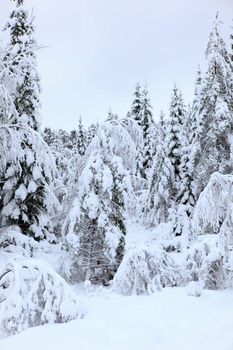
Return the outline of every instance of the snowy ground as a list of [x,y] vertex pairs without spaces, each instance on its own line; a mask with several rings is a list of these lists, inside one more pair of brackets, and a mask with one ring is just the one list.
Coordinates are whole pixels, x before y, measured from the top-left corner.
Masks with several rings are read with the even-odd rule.
[[92,349],[99,350],[143,350],[198,350],[233,350],[233,291],[229,290],[213,292],[207,291],[199,298],[187,295],[185,288],[168,288],[149,296],[135,296],[125,297],[104,292],[97,296],[90,294],[82,298],[88,308],[88,313],[83,320],[78,320],[65,324],[44,326],[30,329],[18,335],[0,340],[0,350],[49,350],[53,349],[60,350],[69,349],[88,350]]
[[[87,313],[84,319],[77,320],[64,324],[50,325],[29,329],[18,335],[0,340],[0,350],[65,350],[92,350],[201,350],[233,350],[233,290],[215,291],[204,291],[200,297],[189,296],[186,288],[168,288],[149,296],[124,296],[115,294],[108,289],[102,287],[95,289],[87,284],[75,289],[81,301],[87,308]],[[127,250],[148,243],[157,237],[156,231],[147,231],[135,223],[128,226]],[[52,255],[50,258],[52,265],[56,265]],[[49,260],[45,254],[44,259]]]

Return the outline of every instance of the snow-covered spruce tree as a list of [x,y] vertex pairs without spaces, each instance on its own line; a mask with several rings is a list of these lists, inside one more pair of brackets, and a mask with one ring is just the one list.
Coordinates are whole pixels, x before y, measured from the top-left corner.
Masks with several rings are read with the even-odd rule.
[[173,219],[174,231],[179,236],[185,228],[187,232],[189,221],[190,210],[189,206],[194,204],[192,202],[193,198],[192,196],[191,179],[189,173],[189,157],[187,145],[187,135],[185,134],[186,112],[181,94],[176,87],[173,90],[170,108],[170,114],[167,121],[166,130],[160,128],[160,136],[157,148],[156,156],[154,160],[152,176],[150,187],[149,195],[145,210],[145,222],[150,225],[156,225]]
[[94,124],[93,122],[88,128],[87,131],[86,142],[87,148],[88,146],[96,135],[98,130],[99,125],[97,124],[99,123]]
[[111,121],[119,119],[118,118],[118,116],[115,112],[114,114],[110,108],[108,111],[108,115],[106,121]]
[[[137,157],[137,166],[136,175],[140,182],[140,177],[143,179],[148,180],[149,173],[151,169],[153,160],[156,150],[156,145],[158,134],[158,128],[153,119],[152,113],[152,109],[148,95],[148,91],[146,85],[142,94],[142,101],[140,123],[140,127],[142,128],[143,138],[143,147],[139,151]],[[147,183],[145,187],[148,187]]]
[[8,226],[13,224],[17,225],[21,228],[22,232],[38,240],[45,238],[50,241],[55,239],[53,233],[53,222],[58,205],[55,195],[54,184],[56,177],[56,171],[54,162],[54,158],[50,150],[38,133],[29,127],[18,124],[9,125],[7,124],[0,124],[0,131],[1,165],[0,172],[1,172],[0,201],[1,212],[0,217],[0,227]]
[[130,115],[133,119],[137,121],[139,125],[141,124],[141,120],[142,102],[142,98],[141,85],[138,83],[137,82],[135,89],[135,91],[133,95],[133,100],[131,108]]
[[154,159],[152,176],[150,185],[148,198],[145,204],[144,215],[144,220],[146,225],[151,226],[156,226],[160,223],[169,221],[169,210],[174,206],[173,199],[170,194],[171,187],[174,181],[174,175],[171,161],[168,156],[167,145],[164,139],[160,137],[157,147],[156,155]]
[[178,203],[177,212],[176,232],[183,235],[183,244],[187,246],[192,239],[193,233],[190,225],[190,221],[196,201],[194,177],[195,175],[195,160],[199,139],[199,132],[201,127],[199,117],[199,109],[202,95],[201,94],[202,81],[200,67],[197,73],[193,104],[186,112],[186,116],[184,119],[182,134],[182,146],[180,162],[180,185],[178,189],[177,198],[176,202]]
[[56,166],[60,176],[59,177],[60,183],[58,191],[60,200],[63,201],[64,197],[64,191],[66,192],[70,184],[74,178],[74,173],[76,166],[73,158],[76,153],[73,148],[73,144],[71,135],[65,131],[60,129],[56,131],[52,130],[49,128],[45,128],[43,135],[44,139],[49,146],[53,153],[56,162]]
[[165,117],[165,115],[163,111],[160,112],[159,121],[159,129],[162,133],[164,136],[165,138],[166,133],[166,129],[167,121]]
[[188,114],[187,123],[187,127],[189,134],[189,138],[190,142],[191,143],[193,148],[195,145],[195,149],[193,153],[195,152],[197,147],[196,143],[199,142],[199,135],[201,134],[202,128],[200,114],[200,110],[202,103],[202,95],[203,80],[201,71],[200,67],[198,67],[195,85],[193,102],[191,106],[190,111]]
[[206,53],[208,63],[208,67],[203,84],[199,117],[199,124],[201,127],[199,133],[199,148],[196,154],[196,176],[197,196],[202,191],[208,182],[212,173],[216,171],[223,173],[228,173],[232,171],[231,151],[233,123],[233,92],[232,63],[224,42],[219,33],[219,27],[220,23],[217,17],[214,22],[212,31],[209,38]]
[[167,155],[171,162],[173,170],[174,178],[174,182],[171,189],[171,197],[176,201],[179,186],[180,186],[181,173],[180,169],[181,161],[181,157],[183,153],[184,124],[186,113],[185,108],[181,94],[176,87],[173,90],[170,108],[170,113],[167,126],[166,138],[167,148]]
[[86,130],[85,130],[82,122],[82,118],[80,116],[78,126],[76,134],[76,148],[79,155],[82,156],[85,154],[86,149],[87,145],[86,136]]
[[98,144],[95,143],[94,148],[88,156],[78,183],[78,195],[73,204],[64,226],[64,233],[70,252],[73,252],[73,261],[70,272],[72,280],[80,281],[88,279],[93,283],[99,283],[108,284],[113,277],[119,266],[124,254],[125,237],[126,230],[124,220],[124,213],[131,195],[132,195],[131,180],[128,172],[124,169],[122,159],[113,153],[112,143],[105,129],[100,129],[97,136]]
[[[19,226],[24,233],[38,239],[55,240],[52,234],[52,224],[55,214],[57,203],[53,186],[56,175],[54,164],[54,159],[48,147],[39,133],[38,103],[38,77],[35,67],[35,57],[33,53],[32,39],[33,27],[26,10],[24,10],[22,1],[18,1],[9,21],[10,35],[11,41],[3,59],[4,68],[1,77],[1,83],[7,87],[11,87],[9,91],[11,99],[3,100],[6,104],[6,113],[0,128],[1,163],[1,184],[0,188],[1,196],[0,202],[1,214],[0,223],[1,227],[15,224]],[[12,86],[8,82],[14,82]]]
[[13,99],[15,107],[18,113],[18,118],[17,122],[24,123],[38,132],[40,125],[39,109],[40,103],[39,101],[40,85],[37,69],[36,52],[37,46],[34,34],[34,29],[33,20],[26,9],[23,5],[24,0],[12,0],[15,2],[16,6],[10,15],[10,19],[5,26],[5,30],[8,30],[10,35],[10,41],[4,51],[3,62],[4,68],[1,74],[2,79],[5,81]]
[[55,131],[53,130],[49,127],[45,127],[44,131],[43,132],[43,137],[45,141],[48,145],[49,146],[51,147],[54,143],[56,138]]

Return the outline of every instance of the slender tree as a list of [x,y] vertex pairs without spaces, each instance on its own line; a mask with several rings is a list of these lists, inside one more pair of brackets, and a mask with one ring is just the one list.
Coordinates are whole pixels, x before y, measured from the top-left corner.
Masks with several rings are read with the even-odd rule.
[[142,102],[142,98],[141,85],[138,83],[137,82],[135,89],[135,91],[133,95],[133,100],[131,108],[130,115],[133,119],[137,121],[140,126],[141,124],[141,120]]
[[197,172],[196,170],[197,196],[202,191],[208,182],[211,174],[215,171],[219,171],[224,174],[232,171],[232,167],[230,159],[231,151],[231,142],[233,127],[233,95],[232,64],[224,42],[219,33],[219,27],[220,23],[217,16],[214,22],[212,31],[209,38],[206,52],[206,56],[208,64],[208,68],[203,83],[201,100],[199,110],[199,124],[200,126],[198,135],[199,141],[199,148],[196,153],[196,162]]
[[[1,72],[1,82],[9,93],[9,98],[5,99],[6,111],[2,119],[4,124],[1,125],[1,140],[0,145],[2,154],[6,154],[1,171],[0,202],[1,213],[0,218],[0,227],[7,226],[13,224],[18,225],[24,233],[38,240],[43,239],[53,240],[53,223],[58,205],[54,191],[54,184],[57,176],[53,157],[49,148],[40,135],[39,109],[39,81],[36,66],[34,31],[33,23],[23,5],[23,1],[17,0],[15,8],[12,12],[6,27],[9,31],[10,37],[10,42],[5,51],[2,62],[3,68]],[[10,152],[4,153],[7,145]]]
[[82,122],[82,118],[80,116],[79,121],[76,136],[77,137],[76,144],[76,148],[79,155],[82,156],[84,155],[86,150],[87,144],[86,138],[87,138],[86,134],[86,130],[85,130]]
[[39,107],[40,107],[39,95],[40,91],[40,83],[37,68],[36,51],[38,48],[35,37],[34,23],[33,25],[34,18],[30,16],[27,10],[23,5],[24,1],[22,0],[12,0],[17,5],[10,15],[10,19],[4,28],[10,33],[10,41],[5,50],[3,61],[4,68],[1,74],[2,78],[10,85],[10,89],[14,104],[18,114],[17,122],[23,123],[28,125],[38,132],[40,125]]

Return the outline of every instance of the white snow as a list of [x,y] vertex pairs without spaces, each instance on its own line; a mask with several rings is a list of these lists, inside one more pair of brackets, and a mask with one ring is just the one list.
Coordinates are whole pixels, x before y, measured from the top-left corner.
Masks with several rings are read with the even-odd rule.
[[88,313],[85,318],[60,325],[48,325],[30,329],[18,335],[0,340],[0,350],[47,350],[51,349],[62,350],[66,349],[89,350],[168,350],[233,350],[233,334],[232,330],[233,318],[233,290],[217,291],[204,291],[199,298],[187,295],[185,288],[167,288],[150,296],[134,296],[126,297],[105,292],[94,295],[90,294],[84,298],[88,308]]

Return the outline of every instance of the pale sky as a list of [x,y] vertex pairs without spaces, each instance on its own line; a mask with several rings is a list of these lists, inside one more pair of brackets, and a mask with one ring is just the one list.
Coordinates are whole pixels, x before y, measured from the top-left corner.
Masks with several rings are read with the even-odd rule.
[[[76,127],[80,114],[87,125],[96,120],[102,121],[106,119],[108,108],[121,117],[125,116],[130,107],[133,93],[136,82],[147,82],[155,119],[159,114],[161,109],[167,112],[170,101],[171,90],[175,82],[182,91],[186,102],[191,102],[193,94],[193,83],[195,79],[198,63],[204,66],[204,53],[214,17],[218,11],[223,22],[222,29],[222,34],[228,42],[233,15],[233,0],[94,0],[24,0],[29,8],[33,7],[36,21],[38,43],[45,47],[38,53],[38,66],[41,77],[43,91],[41,96],[42,106],[41,112],[44,124],[54,128],[63,128],[69,130]],[[12,7],[11,0],[0,0],[0,24],[3,28]]]

